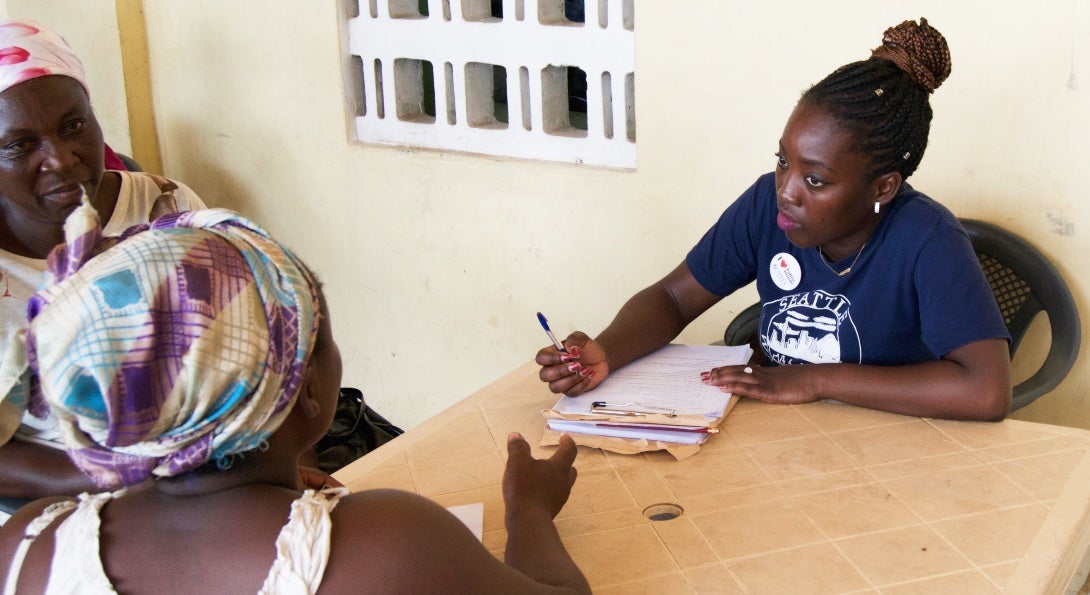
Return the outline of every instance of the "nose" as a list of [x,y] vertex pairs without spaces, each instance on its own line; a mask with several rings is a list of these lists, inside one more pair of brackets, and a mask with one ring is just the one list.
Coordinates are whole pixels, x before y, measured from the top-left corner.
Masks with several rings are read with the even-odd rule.
[[40,167],[44,171],[50,171],[59,173],[63,173],[77,165],[81,161],[75,150],[62,140],[58,139],[52,139],[42,143],[43,160]]
[[800,195],[799,190],[799,181],[795,179],[790,173],[782,173],[777,176],[777,198],[779,204],[788,204],[797,206],[800,202],[797,197]]

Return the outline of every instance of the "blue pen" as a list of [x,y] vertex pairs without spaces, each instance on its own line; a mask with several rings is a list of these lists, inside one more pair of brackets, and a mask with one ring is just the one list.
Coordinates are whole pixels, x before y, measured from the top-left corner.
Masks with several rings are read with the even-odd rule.
[[551,330],[545,317],[541,312],[537,313],[538,320],[557,350],[561,352],[567,353],[567,351],[561,343],[557,339]]

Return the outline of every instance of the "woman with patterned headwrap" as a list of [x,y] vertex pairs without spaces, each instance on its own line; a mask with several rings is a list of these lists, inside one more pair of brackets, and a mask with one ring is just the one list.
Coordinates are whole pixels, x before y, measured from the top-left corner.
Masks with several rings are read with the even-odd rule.
[[48,258],[55,282],[35,294],[28,309],[27,353],[34,380],[28,398],[32,413],[55,412],[71,459],[101,488],[116,491],[39,501],[21,509],[0,530],[0,567],[11,592],[264,593],[364,592],[590,592],[587,583],[566,552],[552,523],[575,481],[575,445],[567,439],[549,460],[535,460],[522,437],[512,434],[504,483],[508,539],[505,564],[493,557],[459,520],[436,504],[408,492],[384,489],[348,495],[346,489],[303,490],[298,478],[298,457],[323,435],[335,409],[341,377],[341,361],[318,285],[307,267],[255,224],[221,208],[169,215],[104,240],[89,206],[77,210],[66,225],[69,240]]
[[[90,94],[81,63],[61,37],[31,20],[0,20],[0,395],[19,382],[21,369],[11,361],[13,338],[24,326],[27,300],[41,284],[47,252],[63,240],[63,223],[85,190],[103,219],[105,234],[116,234],[135,224],[149,221],[152,203],[162,194],[169,194],[179,210],[202,209],[205,205],[195,193],[178,182],[147,174],[104,170],[104,156],[109,154],[90,102]],[[91,486],[57,449],[59,438],[51,421],[37,422],[9,403],[0,404],[0,496],[35,497],[53,494],[74,494]]]

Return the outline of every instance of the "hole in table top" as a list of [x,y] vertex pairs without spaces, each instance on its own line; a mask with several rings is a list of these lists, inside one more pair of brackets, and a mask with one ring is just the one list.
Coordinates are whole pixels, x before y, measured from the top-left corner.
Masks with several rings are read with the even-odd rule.
[[682,507],[676,504],[664,503],[647,506],[643,511],[645,517],[653,521],[665,521],[674,519],[680,517],[684,512]]

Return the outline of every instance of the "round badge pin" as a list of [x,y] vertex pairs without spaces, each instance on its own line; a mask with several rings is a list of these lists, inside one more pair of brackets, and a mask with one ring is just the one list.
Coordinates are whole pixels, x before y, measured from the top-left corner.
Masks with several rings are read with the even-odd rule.
[[770,275],[776,286],[783,290],[792,290],[796,288],[801,281],[801,268],[799,263],[795,257],[788,253],[782,252],[775,255],[770,262]]

